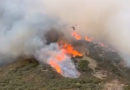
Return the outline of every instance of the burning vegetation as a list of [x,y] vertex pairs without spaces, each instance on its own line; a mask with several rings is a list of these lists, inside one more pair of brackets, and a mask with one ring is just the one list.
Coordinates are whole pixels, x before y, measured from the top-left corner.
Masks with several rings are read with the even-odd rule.
[[[130,58],[130,34],[129,36],[130,30],[130,12],[129,14],[130,6],[128,0],[115,0],[117,1],[109,0],[58,0],[0,0],[0,64],[1,65],[0,72],[0,90],[12,90],[19,89],[23,90],[27,87],[27,90],[68,90],[91,90],[98,90],[105,89],[109,86],[112,88],[118,88],[122,89],[124,87],[129,90],[130,80],[129,76],[130,74],[130,70],[128,66],[130,66],[129,60]],[[77,25],[81,26],[80,29],[77,29]],[[27,82],[27,86],[24,86],[25,82]],[[119,84],[122,87],[118,87]],[[76,23],[73,27],[72,25]],[[38,84],[40,87],[39,89]],[[19,88],[17,87],[22,86]]]
[[[12,64],[8,65],[8,67],[2,67],[5,68],[7,72],[4,72],[4,69],[0,69],[0,79],[1,79],[0,85],[3,90],[4,86],[4,85],[10,82],[14,82],[9,84],[9,88],[7,87],[9,89],[15,89],[19,87],[19,84],[18,86],[14,86],[14,84],[21,83],[25,82],[23,81],[29,82],[29,83],[34,86],[31,87],[27,84],[26,88],[31,89],[37,89],[41,88],[46,90],[50,89],[51,90],[56,89],[54,90],[64,89],[68,90],[71,89],[73,90],[78,89],[82,90],[86,89],[99,90],[103,89],[103,90],[107,89],[111,89],[118,88],[122,90],[124,86],[127,90],[129,90],[129,86],[125,86],[125,84],[128,84],[130,79],[129,74],[125,73],[130,69],[124,67],[121,63],[122,59],[118,54],[118,53],[109,47],[100,42],[97,42],[92,39],[91,41],[83,39],[83,37],[81,40],[77,40],[74,36],[72,37],[76,40],[72,42],[71,42],[63,37],[64,35],[62,37],[63,38],[58,38],[53,41],[51,39],[51,37],[47,37],[50,43],[46,43],[52,45],[51,47],[47,53],[48,49],[48,48],[44,49],[40,51],[40,55],[38,52],[39,58],[40,62],[43,63],[43,56],[46,56],[47,61],[44,61],[45,64],[40,65],[33,59],[26,59],[19,62],[16,62],[16,66],[12,66]],[[11,80],[9,75],[13,76],[16,72],[17,76],[12,78],[15,78]],[[20,82],[15,82],[15,80],[17,81],[18,78],[25,78],[20,80],[22,81]],[[110,80],[118,81],[118,83],[112,83],[114,82]],[[7,69],[9,68],[12,67],[12,69],[8,71]],[[26,71],[27,76],[23,75]],[[5,78],[3,78],[3,75],[8,76]],[[53,43],[57,43],[55,44],[51,44],[51,40]],[[9,82],[5,82],[3,81],[9,80]],[[57,32],[57,34],[56,35],[61,37]],[[25,89],[23,85],[22,87],[20,88]],[[34,84],[39,83],[38,86]],[[76,79],[71,79],[73,78],[78,78]],[[59,84],[63,84],[61,85],[59,87]],[[65,77],[69,77],[70,78],[65,78]],[[109,87],[107,86],[112,85]],[[81,48],[82,46],[83,50]],[[76,33],[79,35],[77,32]]]
[[[76,50],[74,45],[69,43],[66,39],[65,41],[65,38],[62,36],[64,39],[64,40],[60,37],[56,36],[57,38],[57,40],[54,41],[59,44],[56,44],[59,46],[57,47],[60,52],[55,54],[53,57],[48,60],[49,61],[48,64],[52,67],[60,74],[66,77],[69,77],[74,78],[79,76],[80,74],[76,74],[76,70],[75,66],[73,65],[71,66],[73,67],[69,66],[68,67],[69,64],[71,62],[70,60],[70,59],[78,57],[84,57],[84,54],[82,54],[86,51],[81,52],[77,50]],[[93,42],[92,39],[87,36],[86,35],[83,39],[81,35],[76,32],[76,27],[73,26],[72,37],[77,41],[75,42],[80,43],[82,41]],[[67,71],[63,69],[66,68],[74,70],[74,72],[70,70]],[[50,38],[50,42],[51,41],[51,37],[53,36],[51,36],[47,38]],[[68,75],[66,75],[65,76],[65,72],[67,74],[66,71],[67,73],[68,71]],[[68,65],[66,65],[63,64],[65,63],[67,64],[68,62],[68,64]],[[75,75],[70,75],[73,74],[74,74],[75,72]],[[59,37],[61,39],[58,39]],[[52,32],[54,32],[53,30]],[[48,33],[50,33],[49,31]],[[56,35],[58,35],[57,33]],[[77,47],[79,47],[78,45]],[[68,60],[69,61],[70,61],[69,63]],[[54,37],[53,38],[54,40]],[[72,44],[72,41],[71,42]],[[77,72],[78,73],[78,70]]]
[[[103,62],[104,60],[109,63],[110,61],[117,62],[119,63],[121,59],[119,55],[116,53],[116,49],[115,51],[110,47],[87,36],[83,37],[79,34],[76,31],[76,27],[73,27],[72,30],[72,34],[71,34],[73,39],[71,40],[67,40],[64,35],[64,34],[60,32],[60,33],[54,30],[48,32],[47,34],[47,38],[49,42],[50,46],[52,42],[54,43],[56,43],[51,46],[52,47],[54,48],[50,48],[50,52],[47,53],[46,50],[40,51],[39,58],[40,56],[40,60],[42,63],[44,58],[43,55],[40,53],[46,53],[48,57],[46,60],[48,62],[44,62],[50,65],[53,68],[60,74],[65,77],[76,78],[77,78],[80,76],[80,72],[77,69],[77,67],[74,62],[76,58],[82,58],[88,56],[94,59],[98,59],[99,65],[103,66],[104,65]],[[54,32],[56,33],[52,35],[54,36],[52,39],[52,36],[49,37],[48,33],[52,33]],[[92,70],[95,70],[95,66],[94,68],[92,67]],[[55,41],[54,38],[54,37],[56,37]],[[92,60],[88,61],[91,62]],[[94,65],[89,66],[91,67],[92,66]],[[108,60],[111,59],[113,60]],[[105,68],[107,68],[106,66]],[[73,40],[74,39],[74,42]]]
[[[26,88],[31,89],[37,89],[41,88],[46,90],[50,89],[57,89],[55,90],[64,89],[68,90],[71,89],[73,90],[78,89],[82,90],[86,89],[99,90],[104,89],[102,90],[108,89],[112,89],[116,88],[123,89],[124,86],[126,90],[130,87],[124,85],[129,83],[130,77],[129,79],[129,74],[127,74],[125,70],[129,70],[120,64],[122,60],[121,61],[122,58],[118,55],[116,51],[113,51],[113,49],[106,47],[105,47],[98,43],[95,43],[95,41],[77,40],[77,38],[75,42],[70,42],[64,39],[61,40],[57,39],[55,43],[56,43],[57,47],[53,46],[53,51],[50,47],[50,51],[49,53],[44,49],[41,54],[45,54],[47,55],[44,55],[49,57],[45,63],[49,64],[49,66],[45,64],[39,66],[39,64],[33,59],[26,60],[26,59],[19,62],[16,62],[16,66],[12,66],[12,64],[10,64],[7,68],[5,67],[6,71],[5,73],[3,69],[0,69],[0,77],[1,79],[0,85],[3,90],[4,86],[4,85],[10,82],[14,82],[9,84],[9,88],[7,87],[9,89],[15,89],[19,87],[19,85],[15,86],[13,85],[19,83],[23,83],[24,81],[29,82],[29,83],[34,86],[31,87],[27,84]],[[13,76],[14,72],[18,75],[11,80],[9,75]],[[20,82],[15,82],[15,80],[17,81],[18,78],[25,78],[20,80],[22,81]],[[118,81],[118,83],[112,83],[114,82],[110,80]],[[25,86],[20,84],[22,89],[26,89],[23,87]],[[84,50],[78,50],[81,46]],[[12,67],[12,69],[8,71],[7,69],[9,68]],[[4,78],[1,76],[4,75],[8,77]],[[26,71],[27,76],[23,75]],[[5,82],[3,81],[9,80],[9,82]],[[72,77],[70,78],[64,78],[66,77]],[[72,78],[78,78],[76,79],[70,79]],[[112,85],[109,88],[108,85]],[[63,84],[61,85],[59,87],[59,84]],[[55,69],[53,71],[52,67],[53,68]],[[32,83],[31,79],[32,80],[34,81]],[[86,48],[88,49],[84,49],[84,48]],[[5,83],[1,83],[1,82],[3,82]],[[39,84],[37,85],[34,84]]]

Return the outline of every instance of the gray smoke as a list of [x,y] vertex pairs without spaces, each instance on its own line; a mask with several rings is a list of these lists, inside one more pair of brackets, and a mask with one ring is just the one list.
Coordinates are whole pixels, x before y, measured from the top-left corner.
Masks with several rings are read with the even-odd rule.
[[128,0],[52,0],[44,0],[45,10],[46,8],[47,12],[54,16],[57,16],[65,22],[69,23],[70,25],[72,24],[76,24],[81,28],[76,31],[78,32],[84,36],[85,35],[90,35],[95,38],[99,40],[102,40],[111,45],[119,51],[119,53],[124,59],[128,65],[129,67],[130,65],[129,61],[130,53],[130,12],[130,1]]
[[[48,40],[47,42],[46,36],[49,31],[54,29],[55,30],[62,32],[63,28],[64,30],[64,25],[57,17],[47,14],[44,7],[43,0],[0,0],[0,64],[4,64],[12,62],[18,58],[23,56],[30,57],[35,57],[40,63],[44,63],[49,64],[49,62],[50,58],[54,57],[54,56],[57,52],[61,52],[57,44],[53,42],[51,45],[47,44]],[[72,61],[71,60],[70,56],[65,55],[67,58],[64,59],[67,61],[63,62],[57,64],[59,64],[61,68],[63,73],[62,74],[63,76],[68,77],[76,78],[79,76],[78,72],[75,67]],[[51,36],[52,34],[52,37],[54,33],[50,33],[49,35]],[[54,47],[57,47],[55,50]],[[53,39],[55,38],[54,36]]]
[[[0,60],[0,62],[7,62],[4,60],[10,61],[7,56],[14,57],[16,57],[15,58],[25,54],[26,53],[30,54],[32,53],[28,51],[35,49],[32,47],[38,48],[42,43],[40,39],[40,34],[39,36],[37,35],[41,33],[40,32],[41,29],[43,35],[45,31],[51,27],[49,25],[52,23],[49,23],[50,18],[42,12],[39,10],[41,6],[40,2],[37,2],[38,5],[39,6],[34,8],[33,5],[33,4],[37,3],[33,0],[13,0],[0,0],[0,44],[1,42],[0,49],[0,53],[2,56]],[[42,40],[43,42],[46,40]]]
[[[62,32],[69,38],[70,38],[68,34],[72,32],[71,31],[68,27],[72,25],[76,24],[81,27],[80,28],[80,29],[76,31],[78,32],[84,36],[84,35],[88,35],[88,34],[100,40],[103,40],[110,44],[114,47],[119,50],[119,52],[121,55],[128,63],[130,65],[129,61],[130,51],[130,34],[129,36],[130,30],[130,1],[126,0],[0,0],[0,64],[8,63],[13,61],[22,56],[28,56],[26,57],[32,56],[36,57],[39,62],[48,64],[48,60],[54,56],[51,53],[57,54],[60,50],[55,48],[55,49],[52,47],[57,47],[57,43],[49,44],[48,46],[46,36],[49,31],[53,29]],[[70,59],[70,57],[66,55],[68,61],[64,63],[59,63],[62,68],[64,72],[63,76],[70,77],[78,77],[79,75],[78,71],[75,69],[74,65]],[[68,68],[67,64],[71,65]],[[50,58],[47,57],[49,56]]]
[[[59,50],[58,46],[59,48],[59,46],[55,43],[53,43],[49,45],[44,48],[43,48],[38,51],[37,50],[36,57],[41,63],[45,63],[49,64],[51,61],[55,63],[57,63],[61,70],[61,73],[59,73],[65,77],[78,78],[80,74],[76,69],[72,61],[71,62],[71,57],[67,55],[63,54],[65,55],[63,57],[65,58],[61,61],[60,61],[55,58],[57,55],[61,55],[62,54],[62,50]],[[47,60],[42,60],[45,59]]]

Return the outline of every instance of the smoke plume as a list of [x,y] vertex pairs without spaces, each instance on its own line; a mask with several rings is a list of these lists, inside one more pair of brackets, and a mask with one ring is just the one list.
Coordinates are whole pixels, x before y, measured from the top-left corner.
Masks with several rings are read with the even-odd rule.
[[[57,43],[53,42],[49,42],[49,45],[46,36],[49,31],[54,29],[55,30],[59,32],[61,32],[65,34],[65,36],[69,36],[68,33],[71,33],[70,26],[75,25],[75,24],[79,26],[78,32],[84,36],[84,35],[88,34],[98,39],[98,40],[102,40],[110,44],[117,49],[124,59],[128,62],[130,50],[130,34],[129,36],[130,30],[130,2],[127,0],[72,0],[0,0],[0,64],[3,64],[11,62],[15,60],[19,57],[24,56],[30,57],[32,56],[36,58],[39,62],[44,63],[48,63],[49,60],[55,56],[52,56],[61,52],[57,47]],[[67,61],[63,63],[59,63],[62,68],[62,71],[64,71],[63,76],[68,77],[76,77],[80,76],[69,56],[65,55],[65,56],[68,61]],[[49,35],[53,35],[53,32],[52,34]]]
[[[0,0],[0,44],[1,42],[0,49],[0,62],[1,66],[3,64],[9,63],[15,60],[20,57],[24,56],[29,57],[34,57],[41,63],[51,64],[50,63],[50,59],[52,59],[56,56],[53,55],[56,55],[62,51],[59,49],[58,48],[58,44],[52,41],[51,40],[50,45],[48,42],[51,35],[56,41],[57,36],[52,33],[51,30],[55,30],[58,32],[63,32],[61,31],[65,29],[65,24],[62,23],[58,18],[59,17],[52,16],[46,13],[44,6],[43,0],[18,0]],[[67,61],[62,62],[58,62],[58,66],[59,64],[61,71],[62,69],[62,75],[66,77],[70,77],[75,78],[79,76],[79,74],[71,60],[70,56],[65,55],[65,58],[63,58]],[[49,33],[50,31],[50,34],[46,34]]]
[[44,0],[45,10],[46,8],[47,12],[54,16],[56,16],[60,17],[60,19],[67,23],[71,25],[78,25],[79,29],[76,31],[78,32],[84,36],[85,35],[90,35],[98,40],[104,41],[106,43],[111,45],[116,49],[120,52],[119,53],[124,59],[128,65],[129,67],[130,65],[129,61],[130,57],[130,34],[129,36],[130,30],[130,1],[128,0],[52,0]]

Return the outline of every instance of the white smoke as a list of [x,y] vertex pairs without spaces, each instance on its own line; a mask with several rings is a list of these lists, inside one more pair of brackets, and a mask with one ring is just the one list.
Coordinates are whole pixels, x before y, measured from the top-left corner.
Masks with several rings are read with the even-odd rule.
[[11,56],[18,57],[25,54],[33,54],[32,50],[33,50],[42,46],[46,43],[46,41],[44,35],[48,30],[57,25],[58,25],[58,21],[50,17],[46,14],[45,14],[42,2],[42,0],[37,0],[39,1],[33,0],[10,0],[0,0],[0,44],[1,42],[0,49],[0,54],[8,55]]
[[45,10],[46,8],[47,12],[54,16],[57,16],[65,22],[69,23],[70,24],[78,24],[76,25],[80,26],[80,30],[78,30],[76,31],[83,35],[91,35],[91,36],[96,38],[97,39],[102,40],[110,44],[117,49],[128,65],[129,67],[130,65],[129,61],[130,53],[130,12],[130,1],[128,0],[52,0],[44,0]]
[[[55,62],[53,63],[57,63],[61,70],[61,74],[65,77],[78,78],[80,74],[79,73],[76,69],[72,61],[71,60],[70,56],[69,56],[65,54],[64,55],[63,57],[65,58],[61,61],[57,60],[55,57],[58,55],[62,54],[62,50],[60,50],[58,45],[55,43],[53,43],[37,51],[36,56],[37,59],[40,60],[41,63],[45,63],[49,64],[51,61],[51,60]],[[42,60],[45,59],[47,60]]]
[[[63,25],[58,19],[58,18],[51,16],[47,14],[44,7],[43,0],[0,0],[0,64],[3,64],[11,62],[15,60],[19,57],[24,56],[30,57],[32,56],[36,58],[40,63],[44,63],[49,64],[49,58],[52,58],[55,53],[60,52],[60,50],[57,46],[57,44],[49,45],[45,44],[47,43],[46,38],[45,36],[48,31],[52,29],[60,30],[61,33],[64,28]],[[59,64],[63,72],[62,75],[66,77],[69,77],[76,78],[79,76],[77,71],[70,57],[66,55],[66,61],[65,61]],[[57,47],[58,48],[55,48],[53,47]]]
[[[120,53],[125,59],[128,62],[130,50],[130,35],[129,37],[130,29],[130,2],[127,0],[0,0],[0,64],[11,62],[17,58],[21,56],[34,56],[41,62],[47,63],[48,58],[47,56],[51,57],[51,54],[48,52],[52,52],[56,53],[57,49],[53,49],[53,45],[47,45],[46,42],[45,34],[50,30],[54,28],[63,32],[69,32],[70,29],[66,30],[65,31],[64,23],[69,26],[70,25],[76,24],[80,26],[80,30],[78,32],[83,35],[89,34],[92,36],[103,40],[114,46],[114,47],[120,51]],[[67,56],[69,61],[62,64],[60,64],[65,72],[64,76],[69,77],[77,77],[78,73],[75,68],[73,63],[71,62],[70,57]],[[54,44],[55,48],[58,44]],[[66,65],[70,63],[69,67]],[[68,69],[70,69],[69,73]],[[70,71],[73,70],[73,72]]]

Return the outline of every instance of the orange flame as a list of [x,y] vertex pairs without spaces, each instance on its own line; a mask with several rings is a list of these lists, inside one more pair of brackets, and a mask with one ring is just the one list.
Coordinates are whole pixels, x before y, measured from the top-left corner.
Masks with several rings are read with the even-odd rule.
[[62,61],[65,59],[65,53],[63,52],[59,54],[55,57],[57,59],[55,60]]
[[63,50],[61,50],[61,52],[55,55],[54,58],[49,60],[49,63],[51,66],[52,67],[59,73],[62,74],[62,71],[60,66],[59,63],[65,60],[65,54]]
[[72,55],[74,57],[78,56],[82,56],[82,54],[76,50],[75,51],[73,47],[72,46],[72,45],[65,43],[63,47],[65,49],[66,53]]
[[62,74],[62,72],[61,68],[58,64],[58,62],[57,64],[55,60],[50,60],[49,65],[50,63],[51,67],[55,68],[58,73]]
[[75,33],[73,30],[72,35],[76,40],[81,40],[81,36],[76,32]]
[[85,40],[89,42],[92,42],[92,39],[87,36],[85,36]]
[[81,53],[74,49],[72,45],[62,41],[60,41],[59,44],[60,47],[58,48],[62,51],[61,52],[56,54],[53,58],[54,59],[50,59],[49,61],[49,65],[50,63],[51,67],[53,67],[58,73],[63,74],[63,72],[61,68],[60,63],[62,63],[65,59],[66,61],[66,56],[67,54],[72,56],[73,57],[79,56],[83,56]]
[[81,56],[79,57],[83,56],[81,53],[74,49],[72,45],[64,42],[63,41],[60,43],[62,47],[63,48],[65,53],[71,55],[72,57]]

